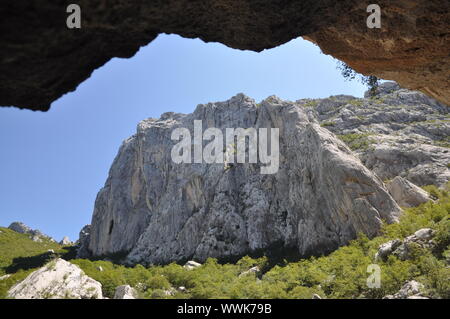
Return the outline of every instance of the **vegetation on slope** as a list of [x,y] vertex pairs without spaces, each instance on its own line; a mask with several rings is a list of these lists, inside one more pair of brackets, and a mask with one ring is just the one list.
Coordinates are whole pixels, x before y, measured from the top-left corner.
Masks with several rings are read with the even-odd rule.
[[[45,238],[40,242],[32,241],[29,235],[18,233],[7,228],[0,227],[0,277],[6,274],[14,274],[10,277],[0,281],[0,298],[5,298],[7,290],[15,283],[25,278],[28,274],[47,263],[58,255],[67,254],[68,251],[64,249],[57,243]],[[53,250],[53,253],[48,250]]]
[[375,143],[375,140],[369,137],[373,134],[367,133],[351,133],[353,134],[338,135],[338,139],[339,137],[351,150],[355,151],[359,150],[360,151],[364,151],[368,150],[371,144]]
[[[146,267],[138,265],[132,268],[106,261],[93,261],[73,258],[71,262],[80,266],[89,276],[102,283],[105,297],[113,297],[116,286],[127,284],[137,288],[142,297],[147,298],[311,298],[314,293],[324,298],[379,298],[397,292],[406,281],[414,279],[424,284],[428,295],[437,298],[450,298],[450,204],[449,187],[445,190],[439,190],[433,186],[426,189],[440,199],[435,202],[428,202],[416,208],[407,209],[398,224],[384,225],[381,236],[371,239],[361,235],[357,239],[327,256],[306,259],[295,262],[277,261],[277,265],[273,266],[273,262],[265,257],[256,260],[246,256],[234,264],[220,264],[214,259],[209,259],[200,267],[189,271],[176,264]],[[432,250],[417,248],[410,260],[403,261],[391,255],[385,262],[375,261],[374,256],[380,244],[396,238],[402,239],[425,226],[437,230],[434,240],[437,246]],[[23,256],[22,245],[32,245],[24,238],[18,243],[14,241],[3,242],[4,237],[0,237],[0,255],[3,269],[9,269],[11,261],[19,256]],[[381,267],[381,288],[371,288],[367,287],[367,266],[376,263]],[[9,279],[0,282],[0,297],[4,297],[8,288],[15,282],[23,278],[31,270],[21,270]],[[261,271],[239,276],[245,271],[254,266],[258,266]],[[61,249],[55,254],[63,254],[68,258],[67,250]],[[35,251],[40,254],[47,248]],[[179,287],[185,287],[186,291],[180,291]],[[27,249],[27,254],[32,255],[32,251]],[[6,250],[9,257],[4,258]],[[172,293],[166,293],[172,289]]]

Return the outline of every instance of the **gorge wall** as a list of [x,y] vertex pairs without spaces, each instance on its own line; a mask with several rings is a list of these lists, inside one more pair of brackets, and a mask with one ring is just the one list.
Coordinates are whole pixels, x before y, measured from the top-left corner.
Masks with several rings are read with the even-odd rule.
[[102,1],[98,0],[80,0],[75,2],[82,8],[82,29],[67,29],[66,24],[66,6],[74,1],[64,0],[45,2],[38,0],[18,0],[0,2],[0,105],[46,111],[51,103],[66,93],[72,91],[96,69],[114,57],[128,58],[134,55],[140,47],[149,43],[161,33],[173,33],[189,38],[199,38],[207,42],[219,42],[233,48],[259,51],[277,46],[297,37],[302,36],[320,46],[323,52],[344,61],[358,72],[395,80],[405,87],[421,91],[449,105],[450,35],[450,2],[438,0],[377,0],[382,10],[382,29],[368,29],[366,25],[368,2],[357,0],[240,0],[213,0],[209,1],[189,0],[155,0],[151,1],[127,0]]

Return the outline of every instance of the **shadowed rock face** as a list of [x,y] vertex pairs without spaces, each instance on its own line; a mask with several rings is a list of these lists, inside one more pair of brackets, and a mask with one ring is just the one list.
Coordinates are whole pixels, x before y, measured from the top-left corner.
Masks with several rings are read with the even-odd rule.
[[[92,223],[89,250],[96,256],[128,251],[129,263],[164,263],[192,258],[201,262],[208,257],[227,258],[262,250],[269,253],[275,246],[295,251],[300,255],[327,253],[346,243],[360,232],[374,237],[383,221],[394,222],[400,214],[400,210],[379,179],[362,164],[346,145],[308,116],[301,103],[287,102],[271,97],[258,104],[250,98],[240,94],[227,101],[198,106],[194,113],[188,115],[167,113],[159,119],[146,119],[138,125],[137,134],[124,142],[112,166],[107,182],[97,197]],[[193,137],[193,120],[203,120],[203,131],[210,127],[224,128],[279,128],[279,170],[274,174],[264,175],[260,173],[261,164],[236,164],[226,168],[221,164],[175,164],[171,158],[171,151],[176,142],[171,140],[173,130],[180,127],[189,129]]]
[[382,7],[382,29],[369,30],[366,26],[366,4],[358,0],[304,0],[300,1],[276,0],[212,0],[208,1],[190,0],[116,0],[112,1],[88,0],[76,1],[82,7],[82,29],[68,30],[65,25],[67,5],[73,1],[65,0],[46,2],[38,0],[1,1],[0,9],[0,105],[47,111],[52,102],[64,94],[73,90],[96,69],[114,57],[128,58],[134,55],[140,47],[149,43],[160,33],[173,33],[190,38],[199,38],[208,42],[220,42],[232,48],[258,51],[275,47],[299,36],[319,44],[323,51],[346,62],[359,72],[396,80],[405,87],[420,90],[450,105],[449,87],[450,51],[450,2],[438,0],[420,0],[376,1]]

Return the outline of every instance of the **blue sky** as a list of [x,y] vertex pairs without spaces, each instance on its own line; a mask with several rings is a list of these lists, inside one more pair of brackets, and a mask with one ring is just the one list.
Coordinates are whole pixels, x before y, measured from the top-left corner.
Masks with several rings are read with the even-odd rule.
[[316,98],[339,94],[347,94],[361,97],[365,89],[359,82],[345,82],[336,68],[336,60],[321,53],[319,48],[304,40],[297,39],[279,47],[259,53],[231,49],[223,45],[215,43],[204,43],[200,40],[184,39],[175,35],[160,35],[155,41],[143,48],[131,59],[113,59],[97,71],[74,91],[54,102],[50,111],[46,113],[0,107],[0,226],[7,226],[14,221],[21,221],[59,240],[66,235],[75,240],[80,229],[90,222],[96,195],[106,180],[109,168],[122,141],[134,133],[138,122],[149,117],[159,117],[161,113],[169,111],[191,113],[197,104],[225,100],[241,92],[259,101],[271,95],[276,95],[284,99]]

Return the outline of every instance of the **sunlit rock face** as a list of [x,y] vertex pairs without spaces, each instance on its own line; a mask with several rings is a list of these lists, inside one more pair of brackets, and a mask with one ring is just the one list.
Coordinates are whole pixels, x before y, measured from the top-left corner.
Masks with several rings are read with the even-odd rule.
[[[192,259],[203,262],[207,257],[230,258],[258,251],[274,254],[285,249],[304,256],[329,252],[355,238],[359,232],[372,236],[377,235],[383,220],[394,223],[400,214],[400,210],[380,179],[364,166],[352,151],[330,131],[320,126],[318,121],[309,115],[308,106],[302,101],[290,102],[271,97],[258,104],[250,98],[240,94],[227,101],[198,106],[193,114],[164,113],[160,119],[148,119],[139,123],[136,134],[124,142],[111,168],[107,182],[97,196],[90,234],[89,250],[95,257],[118,253],[128,253],[127,261],[131,263],[165,263]],[[279,166],[275,174],[261,174],[261,163],[241,163],[226,167],[222,164],[175,164],[170,154],[176,142],[170,139],[175,128],[187,128],[193,134],[194,120],[202,120],[204,130],[213,127],[223,130],[227,128],[279,128]]]
[[349,140],[352,149],[365,165],[384,181],[400,176],[419,186],[433,185],[444,186],[450,179],[450,171],[448,167],[450,160],[450,108],[420,92],[403,89],[393,82],[382,83],[374,96],[370,97],[368,91],[364,99],[342,95],[305,102],[316,106],[307,108],[308,116],[315,118],[326,128],[345,140]]
[[0,2],[0,84],[0,105],[47,111],[52,102],[64,94],[73,90],[96,69],[114,57],[128,58],[134,55],[140,47],[150,43],[159,33],[173,33],[189,38],[199,38],[207,42],[219,42],[233,48],[259,51],[280,45],[300,36],[318,44],[324,52],[344,61],[360,72],[398,81],[405,87],[419,90],[445,103],[450,104],[449,88],[450,50],[450,2],[438,0],[419,0],[377,1],[382,10],[382,29],[368,29],[366,25],[367,13],[366,3],[358,0],[304,0],[300,1],[256,0],[221,0],[199,1],[186,0],[156,1],[119,0],[107,3],[99,0],[83,0],[77,1],[81,8],[81,29],[67,29],[66,24],[66,7],[71,1],[45,2],[37,0]]

